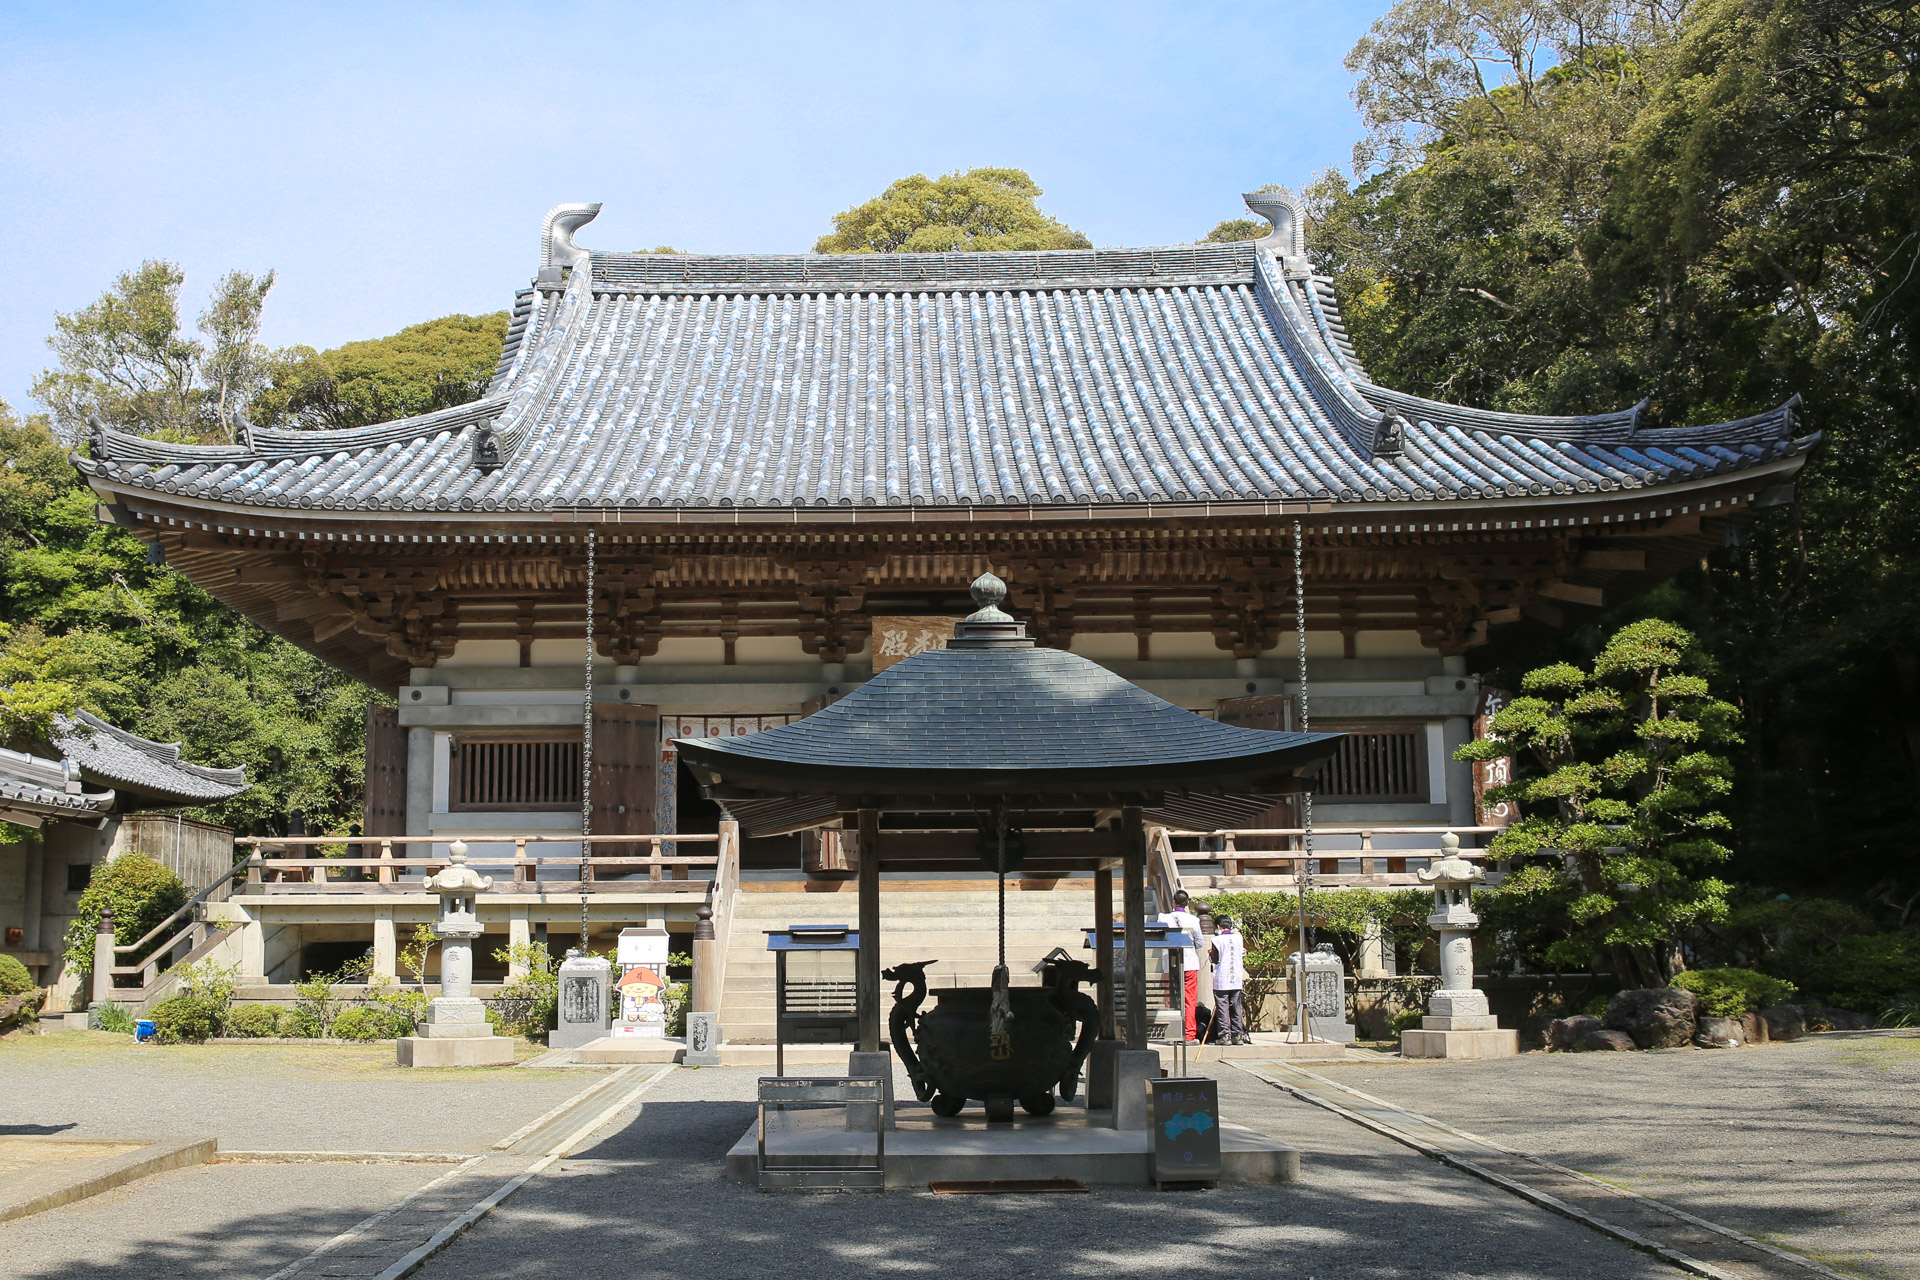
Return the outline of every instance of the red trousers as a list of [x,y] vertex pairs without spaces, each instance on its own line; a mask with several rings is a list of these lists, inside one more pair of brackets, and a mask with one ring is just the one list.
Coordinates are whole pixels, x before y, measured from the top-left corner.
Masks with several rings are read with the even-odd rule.
[[1192,1041],[1197,1039],[1197,1026],[1196,1019],[1198,1003],[1200,974],[1197,968],[1184,970],[1185,1040]]

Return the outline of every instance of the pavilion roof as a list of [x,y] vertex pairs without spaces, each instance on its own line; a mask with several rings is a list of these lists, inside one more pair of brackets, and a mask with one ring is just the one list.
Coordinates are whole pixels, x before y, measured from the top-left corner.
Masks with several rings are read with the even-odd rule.
[[1130,250],[864,255],[590,254],[565,242],[574,259],[517,294],[500,371],[485,397],[468,405],[358,430],[248,430],[236,446],[172,445],[103,428],[79,466],[103,487],[143,490],[213,506],[406,513],[497,513],[621,509],[1036,507],[1181,502],[1511,502],[1675,484],[1797,458],[1818,437],[1798,434],[1793,402],[1736,422],[1669,428],[1647,426],[1641,406],[1596,416],[1546,417],[1464,409],[1377,386],[1352,353],[1329,282],[1267,241]]
[[1278,732],[1223,724],[1170,703],[1087,659],[1064,651],[1036,647],[1001,613],[1001,636],[980,640],[982,613],[958,625],[951,645],[905,659],[813,715],[750,736],[678,740],[680,753],[750,831],[787,825],[808,806],[827,817],[836,811],[834,797],[851,795],[913,797],[921,811],[983,809],[997,801],[1068,808],[1140,802],[1176,820],[1204,822],[1207,829],[1269,809],[1335,750],[1342,734]]

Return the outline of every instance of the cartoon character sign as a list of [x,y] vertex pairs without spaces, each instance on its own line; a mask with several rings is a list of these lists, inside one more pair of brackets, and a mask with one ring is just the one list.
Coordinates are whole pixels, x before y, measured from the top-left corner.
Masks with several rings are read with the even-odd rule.
[[653,968],[641,965],[627,969],[617,985],[620,996],[621,1022],[634,1029],[627,1033],[643,1036],[664,1036],[665,1008],[663,997],[666,983]]

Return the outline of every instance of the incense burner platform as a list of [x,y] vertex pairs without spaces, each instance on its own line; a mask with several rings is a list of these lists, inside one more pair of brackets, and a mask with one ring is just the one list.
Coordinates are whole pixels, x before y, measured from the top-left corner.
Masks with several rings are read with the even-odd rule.
[[[1017,1115],[1011,1123],[985,1126],[977,1109],[966,1118],[947,1119],[933,1115],[929,1108],[902,1101],[896,1104],[896,1127],[885,1134],[885,1185],[889,1188],[922,1188],[933,1182],[979,1182],[1068,1178],[1089,1186],[1143,1186],[1149,1184],[1151,1132],[1144,1130],[1121,1131],[1111,1128],[1110,1114],[1064,1103],[1047,1116]],[[871,1164],[875,1147],[872,1132],[848,1132],[842,1110],[787,1111],[769,1119],[768,1151],[782,1160],[818,1166]],[[1297,1181],[1300,1175],[1300,1151],[1264,1135],[1229,1123],[1221,1125],[1222,1182],[1273,1183]],[[725,1158],[728,1179],[749,1184],[757,1181],[757,1129],[750,1125]]]

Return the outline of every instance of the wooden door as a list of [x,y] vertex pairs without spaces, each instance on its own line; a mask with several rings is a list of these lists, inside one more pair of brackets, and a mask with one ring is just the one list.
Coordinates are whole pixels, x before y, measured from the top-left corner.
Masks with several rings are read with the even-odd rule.
[[369,704],[366,710],[366,741],[362,831],[373,838],[406,835],[408,731],[397,723],[397,709]]
[[[593,736],[591,778],[591,818],[593,835],[651,834],[655,831],[659,742],[659,719],[657,706],[595,702],[593,709]],[[609,857],[625,852],[644,853],[644,848],[634,846],[607,850]]]

